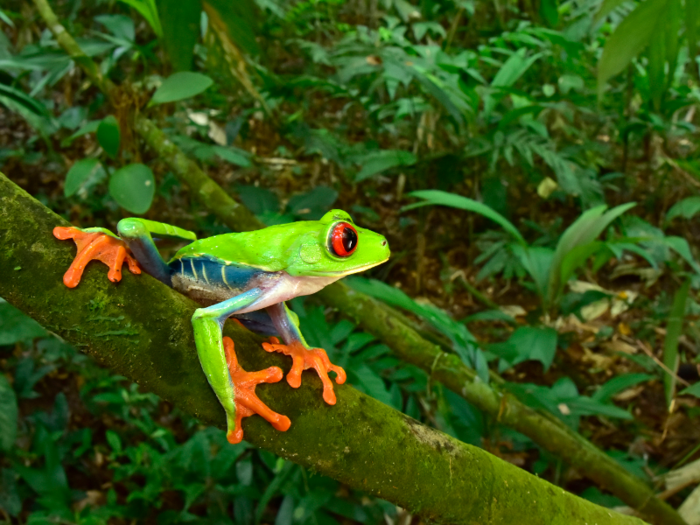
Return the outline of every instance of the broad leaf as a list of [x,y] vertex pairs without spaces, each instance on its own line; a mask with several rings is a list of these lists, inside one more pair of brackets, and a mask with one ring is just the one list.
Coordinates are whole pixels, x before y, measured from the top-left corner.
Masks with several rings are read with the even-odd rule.
[[693,385],[679,392],[679,395],[692,395],[696,397],[700,398],[700,382],[698,382]]
[[135,214],[143,214],[148,210],[152,202],[155,192],[155,179],[151,169],[142,164],[130,164],[112,173],[109,183],[109,191],[111,195],[120,206],[129,211]]
[[185,71],[181,71],[172,75],[166,79],[156,91],[148,105],[149,107],[157,105],[186,99],[198,95],[207,89],[213,84],[213,80],[207,76],[197,73]]
[[424,199],[425,201],[404,206],[400,211],[405,211],[427,205],[442,205],[474,212],[479,214],[497,223],[509,233],[522,245],[526,245],[526,242],[515,226],[503,216],[488,206],[475,200],[451,193],[438,190],[421,190],[407,194],[411,196]]
[[8,303],[0,299],[0,346],[7,345],[12,345],[19,341],[47,336],[47,332],[35,321]]
[[682,217],[686,219],[690,219],[700,212],[700,197],[688,197],[678,202],[671,207],[667,213],[665,219],[668,224],[673,218]]
[[100,167],[99,159],[91,158],[78,160],[70,169],[67,174],[64,186],[64,196],[69,197],[73,195],[81,186],[86,181],[93,175],[95,174]]
[[565,283],[561,282],[563,260],[567,254],[579,246],[583,246],[592,242],[618,217],[634,206],[636,203],[626,203],[605,212],[606,206],[600,206],[586,211],[564,232],[558,243],[552,262],[549,283],[547,289],[548,294],[546,302],[548,306],[552,305],[560,293]]
[[120,131],[118,121],[113,115],[109,115],[102,120],[99,125],[96,133],[97,139],[100,145],[109,156],[113,158],[117,156],[120,146]]
[[205,10],[210,17],[215,16],[219,16],[226,26],[231,39],[235,44],[246,52],[255,55],[259,53],[259,47],[255,37],[259,18],[255,15],[256,3],[254,0],[238,0],[234,1],[226,0],[206,0],[203,4]]
[[[528,360],[536,360],[541,362],[546,372],[550,367],[556,352],[558,336],[556,330],[548,327],[519,327],[506,342],[490,344],[488,350],[501,357],[508,364],[507,368]],[[500,367],[502,372],[504,367]]]
[[623,71],[634,57],[638,55],[649,43],[660,20],[664,18],[668,0],[646,0],[641,3],[621,22],[607,41],[598,65],[598,92],[601,96],[606,83],[610,78]]
[[163,30],[163,43],[175,71],[189,71],[192,67],[194,48],[199,36],[200,30],[199,22],[202,8],[200,0],[156,0],[157,6]]

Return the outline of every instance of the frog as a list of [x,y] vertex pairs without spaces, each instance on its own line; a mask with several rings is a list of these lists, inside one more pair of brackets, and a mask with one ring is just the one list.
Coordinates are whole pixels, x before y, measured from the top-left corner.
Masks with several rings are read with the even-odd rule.
[[[175,226],[142,218],[129,217],[118,221],[116,234],[105,228],[54,227],[53,234],[59,240],[73,240],[77,246],[77,255],[63,277],[63,283],[69,288],[77,287],[89,262],[96,260],[109,266],[108,279],[116,283],[121,280],[124,265],[134,274],[146,273],[200,304],[191,318],[196,349],[203,372],[226,414],[227,440],[234,445],[243,439],[242,419],[257,413],[279,431],[287,431],[291,425],[289,418],[270,409],[255,393],[256,384],[280,382],[284,374],[278,366],[254,372],[246,372],[238,363],[233,340],[222,335],[223,325],[228,318],[253,331],[270,338],[261,345],[265,351],[281,353],[292,358],[292,366],[287,375],[287,384],[293,388],[301,387],[303,370],[314,369],[322,381],[322,397],[326,404],[335,406],[337,399],[329,373],[334,373],[336,384],[343,384],[347,377],[344,369],[331,363],[325,350],[311,347],[301,334],[299,317],[285,304],[291,299],[312,294],[343,277],[370,269],[387,261],[390,256],[390,248],[384,236],[355,224],[349,213],[334,208],[317,220],[307,220],[269,226],[255,231],[226,233],[200,239],[192,232]],[[185,243],[168,262],[161,256],[156,243],[160,238]]]

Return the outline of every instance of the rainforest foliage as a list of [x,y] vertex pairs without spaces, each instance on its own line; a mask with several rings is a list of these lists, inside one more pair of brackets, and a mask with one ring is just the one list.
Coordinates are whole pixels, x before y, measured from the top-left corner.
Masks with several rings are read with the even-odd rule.
[[[691,525],[700,525],[700,149],[700,78],[698,56],[700,0],[49,0],[3,0],[0,4],[0,172],[73,225],[114,228],[120,218],[137,215],[194,231],[200,237],[319,217],[332,207],[346,209],[358,224],[386,235],[392,250],[390,262],[317,295],[291,301],[308,343],[325,348],[357,390],[462,442],[473,445],[600,506],[634,512],[654,524],[681,517]],[[0,516],[4,523],[203,522],[290,525],[419,523],[421,516],[248,444],[227,445],[224,434],[98,364],[11,305],[0,301]],[[133,336],[135,328],[117,317],[100,318],[106,299],[98,294],[88,302],[94,319],[110,326],[99,337]]]

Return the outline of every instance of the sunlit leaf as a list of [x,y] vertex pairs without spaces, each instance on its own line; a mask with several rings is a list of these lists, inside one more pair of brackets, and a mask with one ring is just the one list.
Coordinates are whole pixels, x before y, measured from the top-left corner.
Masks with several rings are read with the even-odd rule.
[[207,89],[213,84],[213,80],[207,76],[198,73],[186,71],[182,71],[172,75],[166,79],[156,91],[148,105],[150,106],[182,100],[193,97],[201,93]]
[[142,164],[130,164],[112,173],[109,183],[109,191],[111,195],[120,206],[129,211],[135,214],[143,214],[149,209],[155,193],[155,179],[151,169]]

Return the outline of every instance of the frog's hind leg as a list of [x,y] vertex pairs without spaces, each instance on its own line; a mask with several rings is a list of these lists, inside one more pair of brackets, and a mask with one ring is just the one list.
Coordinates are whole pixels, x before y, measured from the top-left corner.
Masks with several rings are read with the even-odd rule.
[[186,230],[170,225],[144,219],[134,218],[129,218],[119,221],[117,228],[120,236],[126,243],[146,272],[169,286],[172,286],[170,269],[167,264],[162,258],[152,238],[152,234],[161,237],[192,242],[196,240],[196,235]]
[[135,274],[140,274],[141,270],[136,260],[131,254],[123,241],[107,230],[102,228],[95,228],[81,229],[74,227],[55,227],[53,231],[54,236],[61,240],[73,239],[78,249],[77,255],[69,268],[64,275],[63,281],[67,287],[74,288],[80,283],[84,269],[91,260],[99,260],[109,267],[108,277],[113,283],[121,280],[123,263],[127,262],[130,271]]
[[222,335],[222,327],[226,319],[236,312],[252,305],[265,293],[259,288],[254,288],[246,292],[213,306],[196,310],[192,318],[196,346],[201,365],[209,383],[217,396],[226,413],[228,430],[227,437],[230,443],[238,443],[244,437],[240,422],[242,418],[257,413],[271,423],[275,429],[285,431],[291,424],[288,418],[269,409],[255,394],[255,385],[264,382],[270,383],[280,381],[284,373],[277,367],[272,367],[262,371],[249,373],[241,369],[236,360],[232,340],[229,348]]
[[287,375],[287,383],[294,388],[298,388],[301,384],[301,375],[304,370],[312,368],[316,370],[323,385],[323,399],[328,404],[333,406],[336,402],[336,397],[332,383],[327,373],[331,371],[336,372],[336,383],[343,384],[346,380],[346,374],[344,369],[331,363],[325,350],[321,348],[310,348],[304,339],[299,329],[299,321],[295,313],[288,309],[284,303],[278,303],[266,309],[279,333],[287,344],[280,344],[276,338],[271,338],[271,343],[262,343],[263,348],[269,352],[278,352],[293,357],[293,367]]

